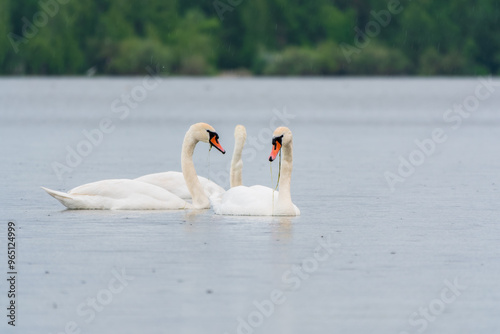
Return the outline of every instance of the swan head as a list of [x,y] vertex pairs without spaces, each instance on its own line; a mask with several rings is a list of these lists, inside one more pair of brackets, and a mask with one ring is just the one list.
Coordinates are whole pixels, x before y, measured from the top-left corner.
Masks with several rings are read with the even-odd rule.
[[196,123],[190,127],[189,132],[192,138],[193,138],[197,141],[206,142],[204,143],[209,143],[211,147],[214,147],[222,153],[225,154],[225,150],[222,147],[219,141],[219,136],[213,127],[206,123]]
[[291,130],[286,127],[279,127],[274,131],[273,135],[272,144],[273,145],[271,153],[269,157],[269,161],[274,161],[282,147],[291,144],[292,140],[292,135]]
[[246,130],[246,128],[242,125],[238,125],[235,127],[234,136],[236,141],[241,141],[244,143],[246,140],[247,135]]

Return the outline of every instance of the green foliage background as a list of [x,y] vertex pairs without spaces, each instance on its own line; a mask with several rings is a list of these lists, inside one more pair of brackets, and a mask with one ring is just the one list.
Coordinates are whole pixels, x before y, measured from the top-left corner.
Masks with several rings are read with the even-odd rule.
[[[84,0],[0,0],[0,74],[77,75],[92,73],[103,75],[134,75],[146,73],[146,67],[150,66],[161,72],[176,75],[212,75],[227,71],[260,75],[479,75],[500,73],[500,0],[401,0],[401,13],[391,15],[390,23],[372,38],[360,39],[354,28],[366,32],[367,23],[376,21],[373,14],[387,9],[390,0],[206,0]],[[355,38],[364,43],[362,47],[355,48]],[[346,57],[346,50],[357,50]]]

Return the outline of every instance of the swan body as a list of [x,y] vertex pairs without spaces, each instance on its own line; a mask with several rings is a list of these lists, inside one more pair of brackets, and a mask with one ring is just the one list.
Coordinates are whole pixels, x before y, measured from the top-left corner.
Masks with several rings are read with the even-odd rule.
[[163,188],[156,185],[136,180],[121,179],[105,180],[82,185],[71,190],[67,193],[56,191],[42,187],[47,193],[58,200],[69,209],[88,209],[137,210],[152,210],[159,209],[163,210],[192,208],[197,209],[210,208],[210,202],[196,174],[192,158],[196,144],[201,141],[209,143],[223,153],[225,152],[218,140],[218,136],[213,127],[205,123],[198,123],[191,126],[184,137],[181,156],[182,174],[187,188],[192,197],[192,203],[187,202],[179,196]]
[[110,179],[87,184],[74,188],[67,193],[56,191],[42,187],[47,193],[58,200],[69,209],[114,210],[171,210],[192,208],[192,204],[161,188],[153,185],[141,182],[127,179]]
[[292,216],[296,216],[300,215],[300,211],[294,204],[290,211],[279,211],[277,205],[279,198],[279,192],[271,188],[259,185],[255,185],[250,187],[240,186],[232,188],[212,202],[215,214],[226,215],[261,216],[272,216],[277,215]]
[[287,216],[296,216],[300,215],[300,210],[292,203],[292,207],[287,210],[280,210],[277,206],[279,198],[279,192],[271,188],[260,185],[249,186],[251,187],[239,186],[232,188],[226,192],[220,197],[212,201],[213,208],[215,213],[221,215],[263,216],[278,216],[282,215]]
[[281,176],[280,187],[280,191],[275,191],[271,188],[258,185],[250,187],[237,186],[228,190],[221,196],[212,201],[212,206],[216,214],[225,215],[273,216],[296,216],[300,215],[300,210],[293,203],[291,199],[290,188],[292,168],[292,156],[293,148],[291,131],[285,127],[280,127],[275,130],[273,140],[273,148],[269,160],[273,161],[276,157],[279,151],[282,150],[283,159],[280,172]]

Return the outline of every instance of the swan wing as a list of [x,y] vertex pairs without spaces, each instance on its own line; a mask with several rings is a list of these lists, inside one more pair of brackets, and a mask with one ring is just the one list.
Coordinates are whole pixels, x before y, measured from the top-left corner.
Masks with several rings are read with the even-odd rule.
[[183,199],[191,199],[191,195],[187,187],[182,172],[176,172],[170,171],[168,172],[164,172],[145,175],[135,179],[135,181],[138,181],[154,185],[162,188],[170,192]]
[[[183,199],[192,199],[191,195],[187,187],[183,174],[179,172],[168,171],[170,172],[164,172],[145,175],[134,180],[155,185],[164,189],[174,194]],[[214,182],[204,177],[198,176],[198,178],[204,190],[207,197],[218,196],[222,194],[225,190]]]

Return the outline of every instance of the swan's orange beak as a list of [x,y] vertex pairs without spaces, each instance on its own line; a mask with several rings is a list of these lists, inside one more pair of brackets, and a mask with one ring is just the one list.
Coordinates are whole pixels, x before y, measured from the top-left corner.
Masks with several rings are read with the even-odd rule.
[[218,139],[219,137],[217,133],[213,132],[209,132],[210,136],[210,137],[209,141],[211,146],[213,146],[217,149],[222,153],[225,154],[226,152],[222,147]]
[[271,153],[269,157],[269,161],[273,161],[276,159],[277,155],[281,149],[282,145],[282,143],[281,141],[283,136],[279,136],[281,137],[277,137],[273,138],[272,144],[273,146]]

